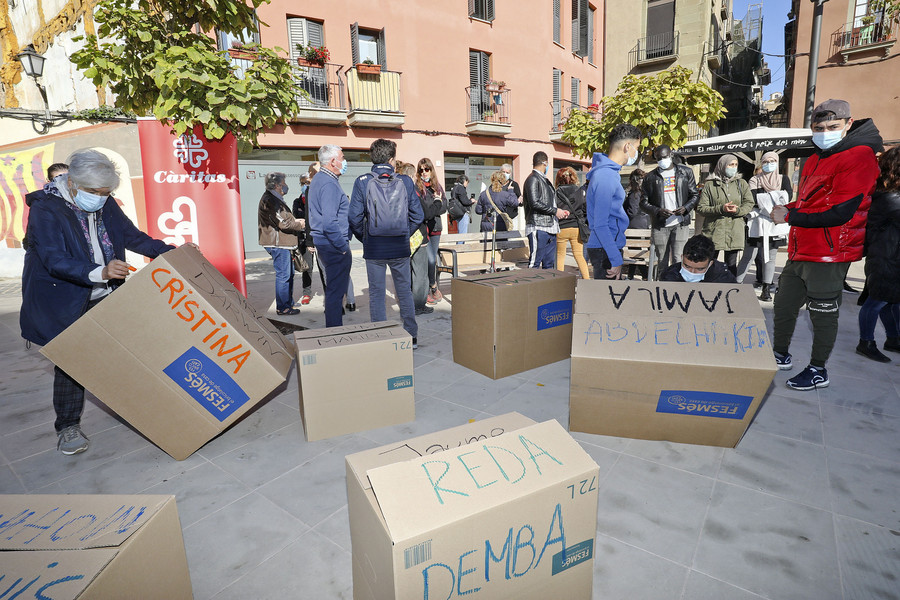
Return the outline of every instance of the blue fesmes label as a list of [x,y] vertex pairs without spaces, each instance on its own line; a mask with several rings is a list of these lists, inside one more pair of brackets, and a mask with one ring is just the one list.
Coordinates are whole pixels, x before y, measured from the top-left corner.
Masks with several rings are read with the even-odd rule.
[[537,316],[537,331],[572,323],[573,309],[573,300],[561,300],[545,304],[538,307]]
[[746,412],[753,400],[752,396],[710,392],[675,390],[663,390],[660,394],[657,409],[657,413],[666,413],[703,416],[742,420]]
[[594,539],[589,539],[569,547],[553,556],[552,561],[552,570],[551,575],[555,575],[583,562],[592,560]]
[[387,386],[389,391],[392,390],[413,387],[413,378],[410,374],[406,376],[400,376],[387,379]]
[[211,359],[201,352],[196,347],[192,347],[164,369],[164,373],[183,389],[199,404],[220,421],[225,420],[248,401],[249,397],[231,377]]

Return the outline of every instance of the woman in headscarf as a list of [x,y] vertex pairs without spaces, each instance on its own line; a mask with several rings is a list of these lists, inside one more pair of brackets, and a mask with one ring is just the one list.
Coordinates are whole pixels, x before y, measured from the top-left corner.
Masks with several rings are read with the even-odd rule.
[[737,272],[737,255],[744,247],[745,230],[743,217],[751,211],[754,205],[749,186],[741,177],[738,170],[738,160],[735,155],[727,154],[719,159],[714,171],[706,180],[695,212],[704,216],[702,234],[713,240],[716,250],[724,252],[724,263],[734,276]]
[[772,300],[771,289],[774,279],[777,248],[784,245],[789,229],[788,224],[774,225],[768,213],[775,205],[783,205],[791,201],[792,187],[789,177],[780,174],[778,153],[766,151],[761,158],[761,171],[750,179],[749,186],[756,205],[748,216],[748,237],[745,249],[738,267],[737,282],[742,283],[751,263],[755,259],[757,272],[756,277],[761,285],[760,300],[768,301]]

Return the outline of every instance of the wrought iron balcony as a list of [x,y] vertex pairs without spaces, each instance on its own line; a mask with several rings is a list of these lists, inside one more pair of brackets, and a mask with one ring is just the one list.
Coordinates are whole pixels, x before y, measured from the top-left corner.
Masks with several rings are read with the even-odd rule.
[[467,132],[471,134],[482,135],[502,136],[510,132],[511,128],[510,117],[510,89],[506,88],[479,86],[465,88],[467,98],[468,118],[466,126]]
[[550,140],[554,142],[562,142],[563,132],[567,121],[573,110],[578,110],[587,112],[589,109],[568,100],[550,101],[551,111],[551,117]]
[[897,33],[891,29],[890,23],[883,22],[863,24],[857,21],[848,23],[832,34],[832,55],[841,53],[844,63],[848,62],[850,55],[855,53],[883,49],[885,58],[889,55],[891,47],[896,43]]
[[674,31],[640,38],[635,46],[629,53],[629,69],[648,64],[673,61],[678,58],[680,32]]
[[321,65],[302,66],[295,69],[297,85],[309,95],[297,97],[301,109],[296,119],[300,122],[315,123],[336,123],[343,122],[347,117],[347,86],[341,72],[343,65],[328,63]]

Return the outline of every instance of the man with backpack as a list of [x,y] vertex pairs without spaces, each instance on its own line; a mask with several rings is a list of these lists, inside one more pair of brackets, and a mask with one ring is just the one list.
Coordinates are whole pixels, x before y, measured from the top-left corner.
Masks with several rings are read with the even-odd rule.
[[370,156],[373,163],[371,172],[358,177],[354,184],[350,202],[349,219],[351,231],[362,243],[369,287],[369,305],[370,317],[373,322],[386,320],[385,291],[386,268],[390,267],[395,292],[404,328],[413,338],[413,348],[417,347],[417,326],[411,286],[410,257],[410,238],[424,220],[424,214],[413,182],[408,176],[395,173],[396,143],[390,140],[377,138],[370,146]]

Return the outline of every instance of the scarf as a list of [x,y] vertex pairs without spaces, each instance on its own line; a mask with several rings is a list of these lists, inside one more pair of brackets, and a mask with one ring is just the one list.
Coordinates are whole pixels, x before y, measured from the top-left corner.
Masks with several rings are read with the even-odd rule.
[[709,180],[721,180],[724,184],[741,178],[740,171],[733,177],[726,177],[725,170],[726,166],[731,162],[737,160],[736,156],[732,154],[725,154],[719,159],[713,172],[708,177]]
[[[781,189],[782,179],[777,161],[776,168],[773,172],[769,173],[762,172],[752,177],[749,182],[751,189],[763,189],[764,192],[769,192],[776,191]],[[762,155],[761,161],[764,162],[768,159],[773,158],[778,161],[778,154],[775,152],[767,152]]]
[[[80,225],[85,238],[91,259],[96,264],[101,264],[94,256],[93,245],[90,234],[89,219],[91,214],[79,208],[74,202],[68,188],[68,173],[59,176],[44,186],[44,192],[62,198],[65,202],[66,206],[73,211]],[[96,224],[97,228],[97,235],[105,260],[103,264],[107,264],[115,258],[113,246],[101,214],[97,214]]]

